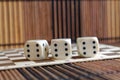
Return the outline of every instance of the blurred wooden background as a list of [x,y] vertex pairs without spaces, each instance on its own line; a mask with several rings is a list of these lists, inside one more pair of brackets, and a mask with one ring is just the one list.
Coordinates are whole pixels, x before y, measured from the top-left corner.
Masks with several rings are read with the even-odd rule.
[[31,39],[45,39],[49,41],[49,43],[52,38],[72,38],[72,41],[75,42],[77,37],[84,36],[97,36],[102,43],[108,43],[118,42],[120,39],[120,4],[119,6],[120,2],[119,0],[45,0],[25,1],[20,0],[16,1],[9,1],[5,0],[7,1],[0,1],[0,49],[6,49],[23,47],[25,41]]

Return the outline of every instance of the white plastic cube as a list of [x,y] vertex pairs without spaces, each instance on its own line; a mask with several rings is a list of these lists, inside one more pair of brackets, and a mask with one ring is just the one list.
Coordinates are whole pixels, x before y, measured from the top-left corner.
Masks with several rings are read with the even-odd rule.
[[52,39],[51,42],[51,52],[53,56],[54,59],[62,60],[66,59],[70,59],[72,56],[72,50],[71,43],[71,39]]
[[38,60],[47,59],[49,51],[49,46],[47,41],[45,40],[30,40],[26,42],[24,46],[24,53],[27,59],[32,60]]
[[99,53],[99,43],[97,37],[79,37],[81,38],[77,38],[77,43],[78,53],[81,55],[79,56],[88,57],[93,57]]

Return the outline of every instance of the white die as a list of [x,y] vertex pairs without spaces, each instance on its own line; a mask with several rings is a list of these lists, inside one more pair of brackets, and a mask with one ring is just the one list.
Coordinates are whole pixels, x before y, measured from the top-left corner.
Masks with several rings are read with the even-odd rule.
[[45,40],[30,40],[26,42],[24,46],[24,53],[27,59],[32,60],[38,60],[47,59],[49,51],[49,46],[47,41]]
[[79,37],[81,38],[77,38],[77,43],[78,53],[81,55],[79,56],[88,57],[93,57],[97,54],[99,53],[99,43],[97,37]]
[[70,59],[72,56],[72,50],[71,43],[71,39],[52,39],[51,42],[51,52],[52,54],[54,59],[64,60],[65,59]]

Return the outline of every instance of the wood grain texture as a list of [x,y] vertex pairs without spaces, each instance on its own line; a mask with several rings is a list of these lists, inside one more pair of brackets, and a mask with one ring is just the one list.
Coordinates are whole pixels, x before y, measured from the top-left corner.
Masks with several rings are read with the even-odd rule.
[[[15,34],[14,32],[15,36],[15,43],[19,43],[19,39],[20,35],[19,37],[19,31],[18,33],[19,29],[18,16],[18,4],[16,3],[19,3],[15,1],[14,3],[13,1],[14,9],[14,22],[15,20],[14,24]],[[17,48],[17,47],[18,46],[14,47]]]
[[41,1],[37,2],[32,1],[30,2],[25,2],[24,7],[25,8],[24,13],[25,19],[24,24],[26,28],[25,29],[25,33],[26,35],[25,40],[34,39],[45,39],[50,40],[52,36],[51,23],[51,11],[50,13],[51,7],[51,2],[48,3],[47,1],[39,2]]
[[120,35],[120,25],[119,20],[120,22],[120,15],[119,17],[120,11],[119,0],[91,0],[93,1],[85,0],[80,0],[82,1],[76,0],[61,0],[63,1],[57,0],[48,0],[40,1],[36,0],[34,1],[1,1],[0,4],[0,49],[4,49],[13,48],[23,47],[25,41],[32,39],[45,39],[49,41],[49,42],[54,38],[71,38],[73,43],[74,42],[75,42],[77,37],[86,36],[96,36],[99,38],[100,42],[107,43],[119,41]]
[[[24,41],[24,35],[25,33],[23,23],[24,22],[23,15],[23,2],[21,1],[18,2],[19,8],[19,12],[17,13],[19,13],[18,17],[19,15],[19,19],[20,31],[20,43],[24,43],[25,39]],[[23,47],[23,45],[19,46],[22,47]],[[20,16],[21,16],[21,17],[20,18]]]
[[[0,3],[0,44],[4,43],[3,42],[3,38],[2,40],[3,36],[3,32],[2,27],[3,29],[2,24],[2,3]],[[0,45],[0,49],[3,49],[2,45],[1,47]]]
[[116,20],[115,19],[116,25],[116,36],[119,37],[120,36],[119,33],[120,28],[119,25],[120,27],[119,20],[120,22],[119,15],[119,3],[120,1],[115,1],[115,8],[116,16],[115,14]]
[[[9,2],[9,18],[10,26],[9,24],[10,30],[10,44],[11,44],[15,42],[14,34],[15,36],[14,31],[14,27],[12,26],[14,26],[13,22],[14,24],[13,17],[13,3],[11,2]],[[11,46],[11,48],[14,48],[14,46]]]
[[[22,27],[23,23],[21,22],[22,20],[22,14],[21,14],[22,12],[19,6],[20,6],[18,1],[1,1],[0,4],[1,4],[0,7],[1,5],[0,9],[1,7],[1,12],[0,17],[1,15],[1,22],[0,20],[1,26],[0,25],[1,29],[1,38],[0,36],[1,40],[0,47],[2,47],[1,49],[16,48],[22,46],[18,44],[24,43],[23,42],[23,36],[24,38],[23,33],[25,32],[22,32],[23,26]],[[22,6],[21,7],[22,9]]]
[[[111,16],[110,13],[111,15],[110,8],[111,10],[110,4],[111,6],[110,1],[107,1],[107,20],[108,32],[108,38],[112,37],[111,36]],[[108,41],[111,42],[111,41],[112,40]]]
[[[9,3],[4,1],[3,4],[4,13],[3,11],[4,15],[4,31],[5,29],[4,34],[5,38],[4,36],[5,44],[7,44],[9,43],[9,37],[8,28],[9,30],[8,25],[8,10],[7,3]],[[8,48],[8,46],[4,47],[7,48]]]
[[95,0],[90,1],[82,0],[81,3],[81,21],[82,35],[80,36],[96,36],[101,40],[99,41],[104,43],[109,42],[114,42],[119,41],[120,34],[119,31],[120,33],[119,28],[119,20],[120,18],[118,14],[120,13],[120,6],[118,5],[120,2],[120,1],[116,0],[118,1],[114,0],[101,0],[93,1]]

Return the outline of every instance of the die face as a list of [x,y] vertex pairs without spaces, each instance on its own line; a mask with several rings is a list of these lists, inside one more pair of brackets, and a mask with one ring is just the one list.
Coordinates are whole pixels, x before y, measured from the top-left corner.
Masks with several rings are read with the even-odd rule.
[[61,60],[64,59],[70,59],[72,56],[71,44],[71,40],[69,39],[55,39],[51,41],[51,52],[54,58],[57,59]]
[[94,57],[97,53],[98,55],[99,49],[99,43],[97,38],[95,37],[85,37],[87,38],[84,37],[82,38],[78,38],[77,41],[77,45],[79,54],[84,57]]
[[40,60],[41,56],[42,48],[39,43],[32,41],[34,42],[27,42],[24,47],[24,52],[27,59],[32,60]]
[[25,56],[30,60],[39,60],[46,59],[48,56],[49,46],[46,40],[31,40],[27,42],[26,43],[24,47]]
[[45,40],[44,40],[40,42],[42,47],[42,57],[40,58],[44,59],[47,59],[48,58],[49,50],[49,45],[47,41]]

